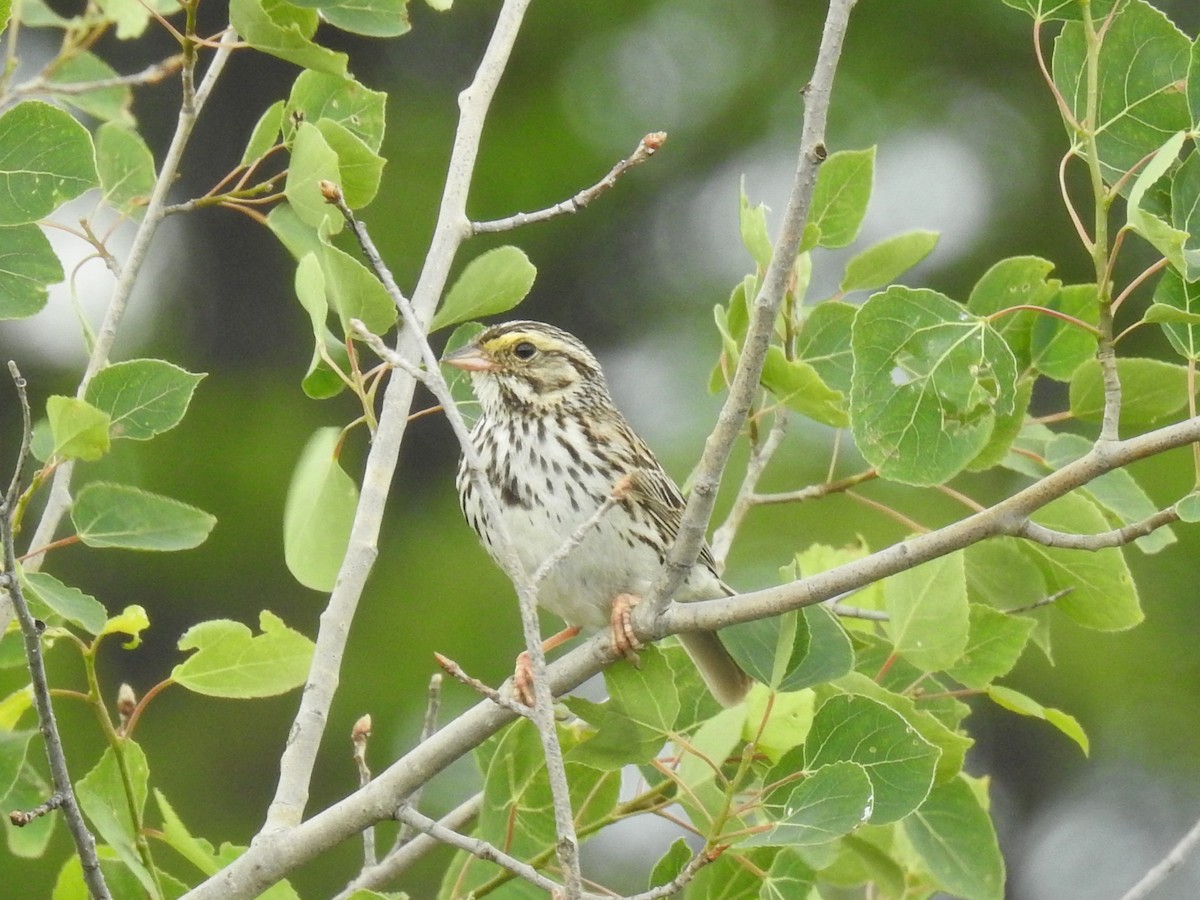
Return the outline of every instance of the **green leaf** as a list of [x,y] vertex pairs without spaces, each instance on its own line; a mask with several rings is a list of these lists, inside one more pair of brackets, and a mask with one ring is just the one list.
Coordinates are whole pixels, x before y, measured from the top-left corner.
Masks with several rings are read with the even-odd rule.
[[1052,725],[1080,746],[1086,756],[1089,752],[1089,741],[1084,731],[1075,718],[1059,710],[1043,706],[1027,696],[1010,688],[998,685],[988,685],[985,690],[988,696],[1001,707],[1024,716],[1041,719]]
[[967,470],[974,472],[987,470],[1002,463],[1008,458],[1011,447],[1025,425],[1028,408],[1032,398],[1035,380],[1029,376],[1018,381],[1012,410],[1007,414],[997,416],[994,427],[987,443],[967,466]]
[[832,154],[820,165],[810,207],[808,224],[819,229],[818,245],[827,248],[843,247],[851,243],[857,236],[865,215],[873,183],[875,147],[857,151],[840,151]]
[[358,488],[341,467],[335,455],[342,431],[334,426],[316,430],[304,448],[294,470],[286,499],[283,524],[285,561],[291,574],[303,585],[319,591],[331,591],[348,545],[358,501]]
[[824,301],[812,309],[804,320],[796,340],[796,357],[812,366],[825,384],[834,389],[848,395],[851,388],[853,357],[851,349],[851,328],[858,308],[850,304],[836,301]]
[[322,344],[328,357],[338,364],[343,373],[350,370],[349,357],[345,345],[334,336],[326,326],[329,310],[325,287],[325,276],[316,252],[308,252],[299,261],[295,277],[295,289],[299,300],[309,316],[314,338],[314,346],[308,369],[302,381],[302,387],[306,394],[314,399],[325,399],[339,394],[346,386],[345,382],[327,363],[321,352]]
[[305,224],[315,229],[322,235],[339,233],[344,224],[343,215],[331,204],[325,201],[319,183],[326,180],[339,185],[341,178],[337,154],[329,145],[320,129],[309,122],[300,122],[291,149],[291,158],[284,189],[284,194],[295,213]]
[[377,154],[360,138],[350,130],[336,121],[321,119],[316,122],[317,127],[329,147],[337,154],[339,174],[338,182],[342,190],[346,204],[353,209],[362,208],[372,201],[378,192],[385,160]]
[[18,731],[0,730],[0,800],[4,800],[6,796],[19,779],[22,770],[25,765],[28,748],[31,738],[38,733],[35,729]]
[[1163,330],[1175,351],[1186,360],[1200,361],[1200,281],[1187,282],[1174,268],[1167,268],[1154,291],[1154,301],[1144,316],[1145,321],[1162,323]]
[[[441,371],[450,389],[451,394],[460,413],[469,427],[473,425],[479,414],[479,403],[472,389],[469,374],[461,369],[446,365],[440,365]],[[444,356],[466,345],[476,338],[485,329],[480,323],[470,322],[459,326],[452,332],[443,349]]]
[[857,254],[847,262],[839,290],[842,295],[857,290],[871,290],[888,285],[905,272],[920,262],[934,250],[940,235],[935,231],[913,230],[888,238]]
[[770,262],[773,250],[765,219],[766,207],[761,204],[752,207],[745,191],[745,179],[743,175],[739,190],[739,221],[742,242],[761,271],[765,271]]
[[1179,270],[1187,271],[1183,248],[1189,236],[1186,231],[1174,227],[1158,214],[1147,209],[1145,203],[1147,194],[1159,179],[1163,177],[1176,162],[1186,136],[1181,130],[1169,138],[1148,163],[1141,169],[1130,190],[1127,208],[1127,222],[1130,228],[1144,238],[1157,249]]
[[1200,521],[1200,491],[1194,491],[1180,499],[1174,507],[1181,520],[1186,523],[1194,523]]
[[324,120],[333,120],[360,138],[374,152],[380,151],[385,129],[385,93],[368,89],[350,77],[341,77],[307,69],[299,75],[293,84],[282,121],[282,128],[286,139],[290,142],[294,133],[294,122],[298,120],[315,123]]
[[1200,325],[1200,313],[1192,312],[1182,308],[1160,302],[1153,302],[1143,316],[1143,321],[1150,323],[1159,323]]
[[47,287],[63,280],[64,274],[60,261],[42,230],[37,225],[28,224],[13,227],[0,228],[0,320],[26,318],[39,312],[47,303]]
[[[1023,305],[1046,306],[1062,285],[1058,280],[1047,280],[1047,275],[1054,269],[1054,264],[1038,257],[1024,256],[1005,259],[993,265],[980,279],[973,288],[967,304],[969,310],[981,317],[990,317],[1004,310]],[[1004,339],[1015,356],[1019,370],[1027,369],[1031,360],[1031,332],[1038,315],[1030,310],[1000,316],[993,321],[993,326]]]
[[126,634],[131,639],[122,645],[126,649],[134,649],[141,644],[141,632],[149,627],[149,620],[144,608],[139,605],[129,605],[121,613],[106,620],[97,637],[113,634]]
[[817,882],[817,874],[797,850],[785,848],[777,854],[765,876],[758,895],[758,900],[794,900],[808,896]]
[[[1026,12],[1036,20],[1041,22],[1059,20],[1065,21],[1081,19],[1080,0],[1002,0],[1006,5]],[[1092,0],[1091,6],[1093,18],[1099,22],[1107,14],[1113,2],[1120,2],[1120,0]]]
[[947,674],[969,688],[979,689],[988,685],[996,678],[1008,673],[1020,657],[1036,624],[1033,619],[1005,614],[983,605],[973,604],[970,608],[970,629],[967,645],[959,661],[947,669]]
[[[1098,340],[1096,334],[1051,315],[1043,314],[1036,317],[1032,327],[1030,345],[1032,366],[1040,373],[1058,381],[1068,381],[1079,366],[1095,357]],[[1094,284],[1065,286],[1044,305],[1048,308],[1073,317],[1089,325],[1097,326],[1099,315],[1098,293]]]
[[693,858],[693,852],[685,839],[681,837],[676,839],[665,854],[657,861],[652,870],[647,885],[647,889],[651,889],[674,880]]
[[103,605],[93,597],[63,583],[50,574],[39,572],[22,573],[21,579],[29,599],[40,603],[53,613],[95,635],[101,632],[107,619],[107,612]]
[[197,384],[205,377],[205,373],[193,374],[169,362],[151,359],[137,359],[105,366],[89,383],[86,393],[87,401],[107,414],[111,420],[108,432],[113,439],[147,440],[177,426],[186,412]]
[[[832,685],[833,689],[850,696],[864,696],[884,705],[900,716],[927,742],[940,751],[935,767],[935,780],[939,783],[955,776],[962,770],[967,752],[974,744],[974,740],[957,729],[959,721],[969,712],[969,707],[956,700],[951,699],[953,714],[948,715],[944,709],[932,707],[928,700],[921,701],[925,708],[918,707],[917,702],[911,697],[896,693],[860,672],[850,672]],[[892,670],[905,665],[901,660]]]
[[[1106,510],[1123,526],[1144,520],[1155,514],[1158,508],[1127,469],[1116,469],[1089,482],[1083,490]],[[1087,454],[1092,448],[1091,442],[1077,435],[1059,434],[1047,445],[1045,456],[1047,463],[1055,469],[1059,469]],[[1156,553],[1176,542],[1176,537],[1170,526],[1164,526],[1134,541],[1141,551],[1148,554]]]
[[1195,129],[1200,129],[1200,39],[1192,43],[1187,79],[1186,95],[1193,125]]
[[131,86],[121,84],[84,91],[57,92],[54,86],[104,83],[118,77],[119,73],[101,58],[90,52],[84,51],[63,60],[51,76],[48,90],[61,102],[102,121],[114,121],[133,126],[135,121],[131,112],[133,93]]
[[324,244],[320,258],[325,278],[325,285],[333,309],[338,313],[344,333],[349,333],[349,319],[359,318],[370,331],[380,336],[390,330],[397,320],[398,309],[384,286],[374,274],[355,258],[332,245]]
[[319,9],[323,18],[334,26],[348,32],[374,37],[395,37],[410,31],[410,26],[407,14],[407,0],[290,0],[295,6]]
[[988,444],[997,416],[1010,414],[1016,397],[1016,362],[1006,343],[985,321],[970,315],[962,306],[937,292],[893,286],[867,300],[856,316],[851,339],[855,361],[850,400],[851,424],[859,449],[884,477],[914,485],[940,484],[959,472]]
[[[149,770],[145,754],[137,743],[127,738],[121,738],[120,762],[113,747],[106,748],[99,761],[76,785],[76,795],[81,809],[91,822],[99,837],[115,851],[118,857],[133,873],[151,897],[159,896],[153,877],[143,864],[136,847],[136,841],[140,831],[148,789]],[[137,822],[131,816],[131,804],[136,813]],[[127,788],[132,791],[132,796],[127,794]]]
[[303,635],[287,627],[278,616],[264,609],[259,618],[261,634],[253,637],[249,628],[239,622],[227,620],[205,621],[189,628],[179,640],[178,649],[198,651],[172,670],[171,679],[192,691],[209,696],[246,699],[274,696],[301,686],[306,680],[314,648],[313,642]]
[[[1182,250],[1183,273],[1186,278],[1193,281],[1200,280],[1200,151],[1193,150],[1183,161],[1171,179],[1171,224],[1186,235]],[[1200,76],[1200,69],[1195,75]]]
[[746,699],[746,708],[742,715],[742,741],[754,742],[756,751],[775,764],[786,754],[805,742],[814,717],[816,697],[814,691],[807,689],[791,692],[776,692],[754,685]]
[[219,871],[221,864],[212,845],[204,839],[193,837],[161,791],[155,787],[153,793],[163,821],[162,834],[165,842],[206,876],[210,876]]
[[761,384],[787,407],[815,421],[837,428],[845,427],[850,423],[845,408],[845,397],[843,393],[826,385],[816,370],[810,363],[798,359],[788,360],[780,346],[772,344],[768,349],[761,376]]
[[311,39],[317,28],[318,16],[316,10],[302,10],[282,0],[231,0],[229,12],[230,22],[244,41],[257,49],[305,68],[345,77],[348,58],[346,54],[329,50],[314,43]]
[[962,552],[955,552],[889,577],[883,584],[889,619],[884,624],[884,629],[895,645],[895,651],[923,670],[931,672],[949,667],[960,659],[967,644],[969,619],[964,562]]
[[105,200],[122,214],[136,220],[140,220],[155,184],[156,176],[153,155],[138,132],[130,126],[116,122],[107,122],[100,126],[95,135],[97,171]]
[[952,895],[970,900],[1004,900],[1005,867],[991,819],[978,797],[963,777],[935,787],[922,807],[903,822],[904,832],[941,888]]
[[131,486],[99,482],[92,482],[79,491],[72,506],[71,515],[78,537],[88,546],[153,551],[168,551],[190,549],[204,542],[216,522],[215,517],[195,507],[171,498],[147,492]]
[[722,642],[747,674],[774,690],[779,689],[784,676],[807,655],[810,637],[806,620],[800,617],[798,611],[791,611],[778,616],[736,624],[721,631]]
[[[1104,180],[1111,185],[1166,141],[1171,134],[1188,129],[1191,122],[1184,93],[1180,88],[1186,78],[1191,42],[1161,11],[1140,0],[1124,3],[1105,33],[1099,54],[1097,111],[1096,116],[1098,153]],[[1077,123],[1086,120],[1088,107],[1087,38],[1082,23],[1068,22],[1055,42],[1053,57],[1053,77]],[[1105,14],[1093,8],[1092,15],[1098,27]]]
[[845,694],[830,697],[818,710],[804,747],[805,768],[811,770],[841,762],[855,762],[865,769],[873,788],[874,804],[870,814],[871,824],[885,824],[901,819],[922,803],[931,786],[939,751],[920,736],[904,718],[883,704],[863,696]]
[[[1124,428],[1152,425],[1175,416],[1186,407],[1188,399],[1188,375],[1185,367],[1147,358],[1119,358],[1116,362],[1118,375],[1122,388],[1122,401],[1119,424]],[[1076,370],[1070,382],[1069,399],[1072,415],[1085,421],[1099,422],[1102,418],[1104,406],[1104,388],[1100,366],[1098,360],[1090,360]]]
[[855,830],[871,818],[874,796],[872,782],[863,766],[852,762],[834,762],[817,769],[798,783],[791,783],[769,794],[762,806],[773,826],[770,830],[755,834],[742,843],[746,846],[786,846],[801,847],[827,843]]
[[260,117],[254,127],[240,161],[241,166],[249,166],[259,159],[278,142],[283,123],[285,101],[279,100],[268,107]]
[[26,101],[16,105],[0,116],[0,226],[17,225],[33,222],[51,213],[61,205],[98,184],[90,135],[69,113],[41,101]]
[[502,246],[485,252],[470,262],[447,293],[430,326],[431,332],[466,320],[485,317],[512,309],[527,295],[534,282],[536,270],[523,251],[513,246]]
[[73,397],[52,396],[47,399],[47,414],[53,441],[53,454],[62,458],[94,461],[108,452],[110,445],[109,433],[110,420],[107,414],[84,401]]
[[[1120,549],[1111,547],[1091,552],[1049,547],[1024,541],[1020,549],[1038,564],[1050,593],[1071,588],[1070,593],[1058,600],[1055,606],[1082,626],[1103,631],[1125,630],[1139,623],[1143,617],[1135,585]],[[1034,522],[1055,530],[1079,534],[1092,534],[1106,531],[1110,528],[1096,506],[1083,496],[1069,493],[1031,516]]]

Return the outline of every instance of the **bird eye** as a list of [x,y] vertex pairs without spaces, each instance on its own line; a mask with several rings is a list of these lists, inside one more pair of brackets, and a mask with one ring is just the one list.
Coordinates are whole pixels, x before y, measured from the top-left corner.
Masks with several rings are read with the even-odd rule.
[[513,352],[518,359],[525,360],[531,359],[537,353],[537,348],[531,343],[527,341],[522,341],[515,345]]

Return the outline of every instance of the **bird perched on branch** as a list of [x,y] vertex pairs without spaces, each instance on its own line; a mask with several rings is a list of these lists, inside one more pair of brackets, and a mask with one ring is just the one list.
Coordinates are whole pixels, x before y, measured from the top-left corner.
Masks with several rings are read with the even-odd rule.
[[[443,362],[468,372],[483,411],[470,436],[501,507],[503,519],[522,567],[531,575],[589,520],[616,490],[617,501],[581,535],[577,546],[551,567],[537,587],[537,602],[572,626],[545,642],[547,650],[583,630],[612,629],[614,650],[630,657],[639,645],[630,623],[630,609],[649,589],[679,528],[684,502],[678,488],[615,406],[597,360],[581,341],[561,329],[534,321],[515,321],[489,327],[467,345],[446,355]],[[693,632],[678,635],[714,697],[726,707],[742,701],[751,683],[713,632]],[[496,523],[489,519],[465,460],[458,470],[457,483],[463,514],[495,561],[501,559]],[[675,598],[682,601],[713,599],[733,594],[718,575],[707,545]],[[527,657],[518,659],[516,687],[523,700],[531,697],[531,675]]]

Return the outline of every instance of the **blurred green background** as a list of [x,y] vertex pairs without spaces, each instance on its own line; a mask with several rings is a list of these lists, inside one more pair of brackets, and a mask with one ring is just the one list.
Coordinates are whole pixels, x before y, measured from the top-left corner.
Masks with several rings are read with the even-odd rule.
[[[540,270],[521,315],[565,326],[589,343],[605,365],[618,403],[680,481],[698,456],[719,402],[704,387],[719,344],[710,313],[751,265],[737,237],[737,195],[741,177],[752,200],[782,209],[794,164],[805,84],[818,43],[825,4],[774,0],[536,0],[489,118],[469,208],[479,220],[550,205],[593,183],[649,131],[669,131],[667,148],[581,214],[467,245],[457,265],[496,243],[517,242]],[[295,584],[283,564],[280,515],[291,468],[313,428],[352,419],[353,403],[309,401],[298,388],[310,354],[307,319],[293,297],[291,260],[270,234],[243,217],[215,210],[168,220],[114,358],[158,356],[208,374],[182,426],[148,444],[123,443],[82,477],[119,479],[192,502],[218,516],[219,527],[198,551],[161,555],[66,548],[46,568],[117,609],[134,602],[146,606],[153,626],[133,653],[109,642],[100,669],[112,697],[123,680],[144,693],[181,659],[174,642],[194,622],[222,616],[253,624],[264,607],[313,636],[324,598]],[[1060,202],[1055,176],[1065,134],[1034,62],[1031,20],[996,0],[862,0],[853,14],[827,131],[830,150],[878,146],[876,189],[859,247],[911,227],[940,230],[940,247],[903,281],[961,298],[992,262],[1018,253],[1044,256],[1066,283],[1087,280],[1090,267]],[[1008,683],[1079,718],[1093,741],[1090,760],[1053,728],[978,704],[969,724],[978,739],[970,769],[994,774],[997,820],[1010,871],[1009,897],[1030,900],[1119,896],[1200,816],[1200,613],[1196,585],[1197,531],[1180,528],[1180,542],[1154,558],[1129,550],[1148,620],[1130,634],[1100,635],[1059,622],[1054,667],[1031,651]],[[360,714],[373,714],[370,762],[378,770],[413,745],[436,650],[490,683],[507,675],[520,644],[516,600],[460,518],[452,484],[457,452],[445,421],[429,416],[410,427],[381,539],[379,559],[356,619],[309,806],[319,810],[356,786],[348,733]],[[321,39],[349,52],[356,77],[389,95],[384,189],[364,218],[404,288],[412,289],[431,233],[461,91],[480,56],[499,5],[465,0],[442,15],[413,0],[413,32],[393,42],[355,40],[330,30]],[[298,695],[262,702],[211,701],[172,687],[155,701],[137,729],[159,787],[196,834],[245,844],[260,825]],[[729,580],[744,589],[769,584],[794,552],[815,542],[884,545],[904,536],[899,524],[842,496],[753,513],[730,559]],[[235,163],[261,110],[287,93],[295,68],[251,53],[236,54],[198,127],[175,198],[201,194]],[[28,376],[36,404],[78,384],[81,344],[65,292],[34,320],[0,325],[0,350]],[[763,485],[779,491],[820,481],[829,467],[833,433],[797,424]],[[306,897],[328,896],[346,882],[362,851],[350,842],[292,879]],[[948,501],[874,483],[861,490],[932,527],[962,513]],[[74,776],[82,776],[103,749],[93,721],[65,699],[59,702]],[[46,897],[58,866],[17,860],[0,854],[0,896]],[[1157,500],[1167,503],[1192,486],[1191,455],[1183,451],[1135,470]],[[139,92],[134,111],[159,154],[170,134],[178,90],[165,85]],[[98,51],[124,73],[172,52],[162,33],[130,46],[106,39]],[[426,793],[428,809],[442,811],[472,790],[474,770],[464,763]],[[818,251],[811,298],[832,294],[847,254]],[[6,388],[0,401],[0,443],[6,472],[16,443],[15,402]],[[432,896],[445,855],[432,858],[401,885],[416,898]],[[1190,898],[1200,894],[1200,864],[1176,873],[1155,897]],[[668,838],[644,835],[621,850],[623,867],[652,862]],[[999,475],[964,479],[959,487],[981,500],[999,497],[1017,483]],[[1200,30],[1196,0],[1156,0],[1189,36]],[[80,668],[65,644],[50,655],[56,685],[80,685]],[[85,304],[108,296],[101,265],[91,262],[76,277]],[[1156,329],[1142,329],[1126,351],[1169,358],[1169,348]],[[1130,240],[1117,276],[1128,280],[1151,259]],[[474,701],[465,688],[448,685],[443,719]],[[1066,399],[1050,390],[1034,399],[1038,413],[1062,409]],[[342,458],[356,472],[366,448],[358,432]],[[21,682],[11,669],[0,673],[0,697]],[[1144,287],[1121,315],[1132,318],[1150,296]],[[69,843],[60,827],[50,855],[60,861]],[[222,10],[201,6],[214,31]],[[855,471],[856,462],[843,453],[838,472]],[[600,868],[615,839],[594,851]]]

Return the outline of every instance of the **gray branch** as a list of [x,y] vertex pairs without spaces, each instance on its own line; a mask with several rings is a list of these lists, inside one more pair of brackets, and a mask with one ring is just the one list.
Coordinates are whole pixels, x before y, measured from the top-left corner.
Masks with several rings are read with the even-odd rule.
[[662,616],[671,597],[688,576],[700,553],[724,469],[756,395],[764,362],[778,313],[788,286],[808,214],[818,169],[826,154],[824,134],[834,77],[854,0],[831,0],[813,74],[805,93],[805,109],[798,162],[780,233],[752,311],[745,343],[727,397],[693,478],[692,489],[677,535],[667,555],[667,563],[635,618],[641,628],[654,616]]
[[29,611],[17,573],[18,567],[15,545],[13,516],[21,491],[23,473],[29,459],[32,440],[32,422],[25,381],[14,362],[10,361],[8,367],[18,394],[22,415],[22,438],[10,486],[0,501],[0,540],[3,546],[3,570],[0,574],[0,588],[7,596],[21,628],[33,695],[57,801],[54,805],[61,807],[78,854],[85,882],[92,897],[108,900],[111,896],[100,868],[95,840],[83,818],[73,788],[52,703],[42,650],[41,629]]

